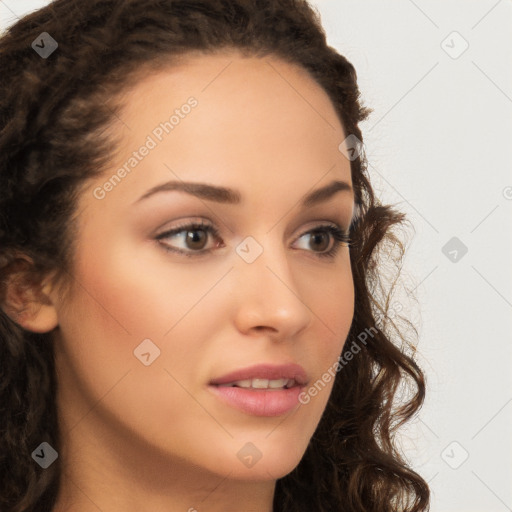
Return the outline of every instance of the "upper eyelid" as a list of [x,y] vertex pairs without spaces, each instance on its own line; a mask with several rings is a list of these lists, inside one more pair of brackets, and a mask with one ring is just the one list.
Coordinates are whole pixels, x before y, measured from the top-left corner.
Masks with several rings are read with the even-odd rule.
[[[177,226],[165,229],[156,235],[156,238],[173,233],[176,234],[191,228],[194,229],[204,229],[210,232],[217,237],[221,230],[210,221],[200,220],[198,221],[189,221]],[[350,232],[350,227],[345,230],[339,223],[328,220],[322,221],[311,221],[316,223],[312,226],[304,229],[298,237],[300,237],[314,230],[319,228],[332,226],[337,228],[344,232]]]

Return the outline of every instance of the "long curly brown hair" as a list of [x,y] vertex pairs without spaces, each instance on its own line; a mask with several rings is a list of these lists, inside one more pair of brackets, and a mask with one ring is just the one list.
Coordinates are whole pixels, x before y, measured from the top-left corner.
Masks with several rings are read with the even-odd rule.
[[[8,276],[24,268],[29,284],[54,271],[64,279],[72,275],[77,197],[87,180],[105,171],[115,145],[107,130],[121,107],[120,94],[142,77],[191,52],[212,53],[231,48],[252,56],[272,55],[305,68],[329,96],[347,134],[363,139],[358,123],[368,117],[370,110],[362,106],[354,66],[328,44],[317,11],[303,0],[57,0],[13,24],[0,38],[0,302],[0,509],[5,512],[51,512],[58,492],[61,469],[59,459],[45,470],[36,465],[30,454],[44,439],[59,452],[60,435],[55,401],[57,385],[52,348],[52,333],[34,333],[21,328],[5,311]],[[370,184],[364,150],[350,165],[358,215],[350,227],[351,245],[350,253],[355,289],[355,314],[345,346],[357,341],[361,350],[337,375],[327,407],[299,465],[275,484],[274,511],[417,512],[428,510],[430,494],[427,483],[409,467],[394,438],[396,430],[419,411],[425,396],[425,377],[415,360],[414,333],[408,340],[390,317],[389,300],[392,290],[383,286],[383,248],[392,248],[387,259],[399,265],[406,247],[394,230],[407,222],[404,214],[377,200]],[[58,43],[58,48],[46,59],[38,55],[31,44],[45,31]],[[398,390],[405,386],[409,393],[397,403]],[[362,333],[372,333],[360,343]]]

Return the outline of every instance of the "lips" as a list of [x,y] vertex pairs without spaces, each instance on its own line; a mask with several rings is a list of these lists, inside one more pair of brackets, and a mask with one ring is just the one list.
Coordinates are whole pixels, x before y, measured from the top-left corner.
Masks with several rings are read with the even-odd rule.
[[303,387],[310,380],[303,368],[296,364],[277,365],[262,364],[238,370],[214,379],[209,384],[208,389],[224,404],[253,416],[265,417],[280,416],[289,412],[300,404],[298,399]]
[[279,389],[305,385],[308,381],[308,377],[304,369],[300,365],[294,364],[277,365],[263,364],[253,366],[237,370],[218,378],[213,379],[209,384],[216,386],[224,386],[239,387],[257,389]]

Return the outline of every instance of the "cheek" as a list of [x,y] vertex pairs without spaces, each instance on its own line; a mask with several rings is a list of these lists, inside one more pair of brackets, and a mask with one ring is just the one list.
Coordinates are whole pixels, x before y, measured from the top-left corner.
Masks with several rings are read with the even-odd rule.
[[324,286],[311,293],[309,306],[316,319],[316,329],[311,333],[317,342],[308,344],[309,361],[317,361],[311,381],[299,400],[310,411],[314,410],[317,416],[321,415],[326,405],[337,375],[336,364],[343,350],[352,323],[354,312],[354,288],[352,275],[350,270],[340,272],[339,279],[324,280]]
[[309,284],[308,300],[307,304],[315,318],[317,330],[324,333],[324,342],[312,346],[326,363],[339,355],[347,338],[352,322],[354,314],[354,286],[350,266],[338,271],[338,276],[324,276],[322,280],[318,279],[314,285]]
[[[201,360],[200,354],[211,335],[211,328],[226,319],[226,313],[222,317],[222,311],[226,309],[226,292],[216,288],[216,284],[229,268],[185,264],[181,267],[169,264],[154,249],[140,250],[127,246],[120,248],[113,244],[107,245],[106,240],[102,247],[82,257],[76,264],[74,292],[60,322],[62,333],[67,343],[66,350],[84,376],[100,390],[110,388],[114,375],[120,376],[129,368],[136,370],[144,369],[146,375],[156,372],[156,368],[169,379],[164,370],[186,372],[186,362]],[[144,366],[136,356],[142,343],[146,339],[151,340],[150,348],[158,355],[150,366]]]
[[[117,426],[128,425],[135,426],[141,432],[162,435],[162,425],[176,425],[176,431],[180,431],[183,423],[182,418],[200,416],[202,412],[180,384],[188,390],[194,390],[190,369],[199,360],[202,340],[208,339],[206,330],[215,322],[214,311],[208,311],[216,301],[199,301],[217,280],[219,272],[191,280],[191,272],[171,272],[168,268],[149,265],[140,258],[129,258],[129,251],[116,254],[112,247],[106,247],[77,262],[72,292],[67,303],[60,313],[60,326],[56,353],[60,384],[61,402],[64,406],[65,422],[71,426],[80,423],[92,408],[103,417],[103,421],[116,421]],[[150,339],[160,353],[149,366],[144,365],[134,352],[144,339]],[[183,428],[184,440],[188,430]],[[176,410],[181,412],[176,418]]]
[[168,264],[163,256],[157,253],[154,248],[147,247],[142,250],[129,244],[123,245],[112,244],[104,250],[99,250],[85,258],[76,271],[83,286],[78,289],[78,295],[83,296],[81,309],[90,309],[95,318],[93,322],[101,332],[107,331],[134,338],[160,338],[170,331],[201,299],[214,285],[222,273],[222,269],[185,265],[181,266]]

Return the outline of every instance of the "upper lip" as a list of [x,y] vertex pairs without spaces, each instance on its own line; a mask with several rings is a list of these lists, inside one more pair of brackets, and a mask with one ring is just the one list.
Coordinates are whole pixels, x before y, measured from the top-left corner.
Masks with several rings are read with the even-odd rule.
[[279,379],[294,379],[297,384],[302,385],[308,383],[308,377],[303,367],[297,364],[285,364],[281,365],[269,364],[259,364],[233,371],[218,378],[213,379],[210,383],[212,385],[226,384],[238,381],[259,378],[272,380]]

